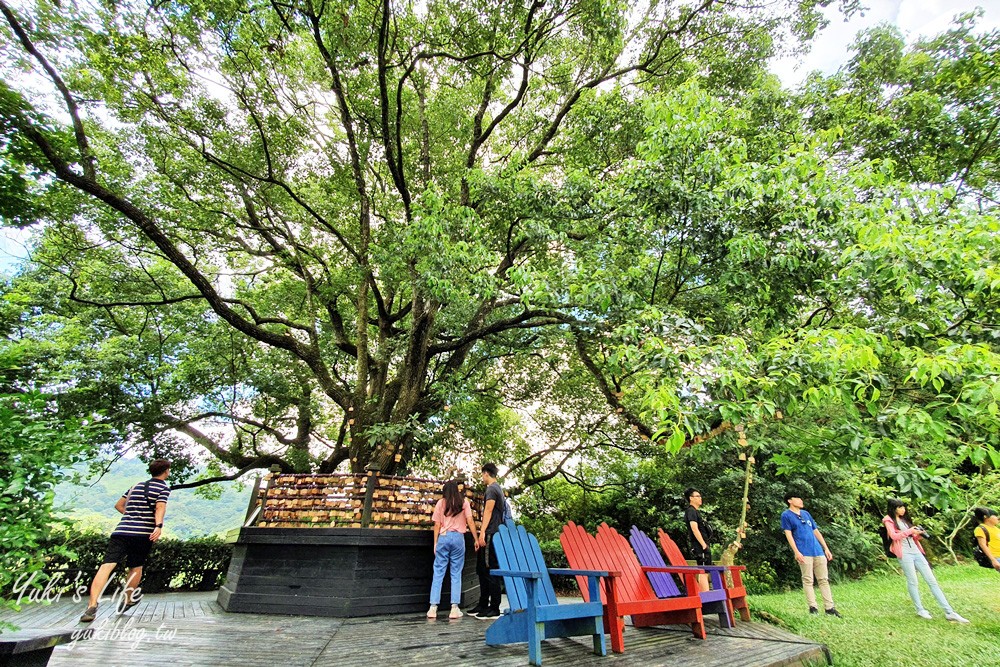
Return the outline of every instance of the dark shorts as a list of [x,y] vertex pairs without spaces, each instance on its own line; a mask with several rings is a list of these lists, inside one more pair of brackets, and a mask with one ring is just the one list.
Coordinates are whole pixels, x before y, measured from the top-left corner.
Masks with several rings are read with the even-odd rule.
[[103,563],[123,563],[129,568],[140,567],[144,565],[151,550],[153,543],[148,536],[130,535],[111,535]]
[[710,544],[707,549],[703,550],[699,548],[692,553],[692,556],[698,565],[705,565],[703,566],[713,565],[711,549]]

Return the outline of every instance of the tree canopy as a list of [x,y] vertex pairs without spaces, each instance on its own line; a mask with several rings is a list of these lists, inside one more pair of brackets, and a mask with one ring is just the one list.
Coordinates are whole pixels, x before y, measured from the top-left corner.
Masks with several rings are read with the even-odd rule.
[[826,2],[806,0],[769,3],[655,2],[632,8],[599,0],[519,3],[234,2],[107,3],[81,10],[40,2],[15,9],[0,1],[5,20],[0,91],[0,187],[17,201],[0,208],[5,224],[42,228],[29,265],[6,287],[25,363],[9,380],[18,387],[56,387],[79,411],[105,406],[112,444],[175,457],[197,442],[231,473],[275,465],[286,471],[442,468],[464,455],[503,458],[525,485],[571,473],[565,464],[610,448],[644,456],[660,447],[675,451],[733,423],[759,423],[784,415],[783,428],[800,430],[775,460],[791,470],[855,462],[894,479],[900,488],[946,504],[953,473],[998,465],[997,247],[997,33],[976,32],[974,16],[962,17],[948,33],[908,45],[889,28],[859,36],[851,63],[832,77],[813,76],[800,91],[785,91],[765,69],[768,57],[813,36]]

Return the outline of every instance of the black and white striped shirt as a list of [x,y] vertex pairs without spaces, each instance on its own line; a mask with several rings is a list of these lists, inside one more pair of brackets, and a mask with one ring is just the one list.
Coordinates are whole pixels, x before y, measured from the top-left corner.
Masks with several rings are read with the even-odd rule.
[[[124,515],[111,535],[130,535],[149,536],[155,530],[155,507],[158,502],[166,502],[170,494],[170,489],[164,481],[156,478],[152,478],[144,482],[136,485],[123,494],[122,498],[127,498]],[[147,494],[142,493],[145,485]],[[145,499],[148,494],[148,504]]]

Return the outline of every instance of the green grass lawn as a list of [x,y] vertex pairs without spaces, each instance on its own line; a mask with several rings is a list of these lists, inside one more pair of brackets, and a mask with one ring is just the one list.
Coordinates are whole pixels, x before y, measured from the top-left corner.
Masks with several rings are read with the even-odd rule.
[[880,667],[897,665],[908,667],[995,665],[1000,661],[1000,573],[973,565],[935,567],[935,573],[946,596],[957,612],[970,620],[972,625],[960,625],[945,621],[943,613],[921,579],[921,595],[925,606],[934,616],[933,621],[918,618],[908,595],[902,574],[872,574],[859,581],[834,585],[833,596],[837,607],[844,617],[839,619],[822,614],[809,616],[802,589],[782,594],[750,596],[750,607],[755,612],[765,612],[782,621],[789,630],[828,646],[838,667]]

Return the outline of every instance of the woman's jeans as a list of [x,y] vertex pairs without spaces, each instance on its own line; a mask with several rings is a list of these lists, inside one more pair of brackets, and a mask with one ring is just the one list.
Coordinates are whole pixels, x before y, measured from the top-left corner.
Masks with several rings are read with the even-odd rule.
[[917,571],[922,576],[939,604],[947,615],[954,612],[939,586],[927,560],[922,554],[903,554],[900,564],[907,581],[908,592],[918,612],[924,610],[918,587]]
[[439,536],[437,544],[433,569],[433,579],[430,596],[430,604],[437,606],[440,602],[442,585],[445,573],[450,564],[451,576],[451,604],[457,605],[461,602],[462,586],[462,573],[465,557],[465,534],[452,531]]

